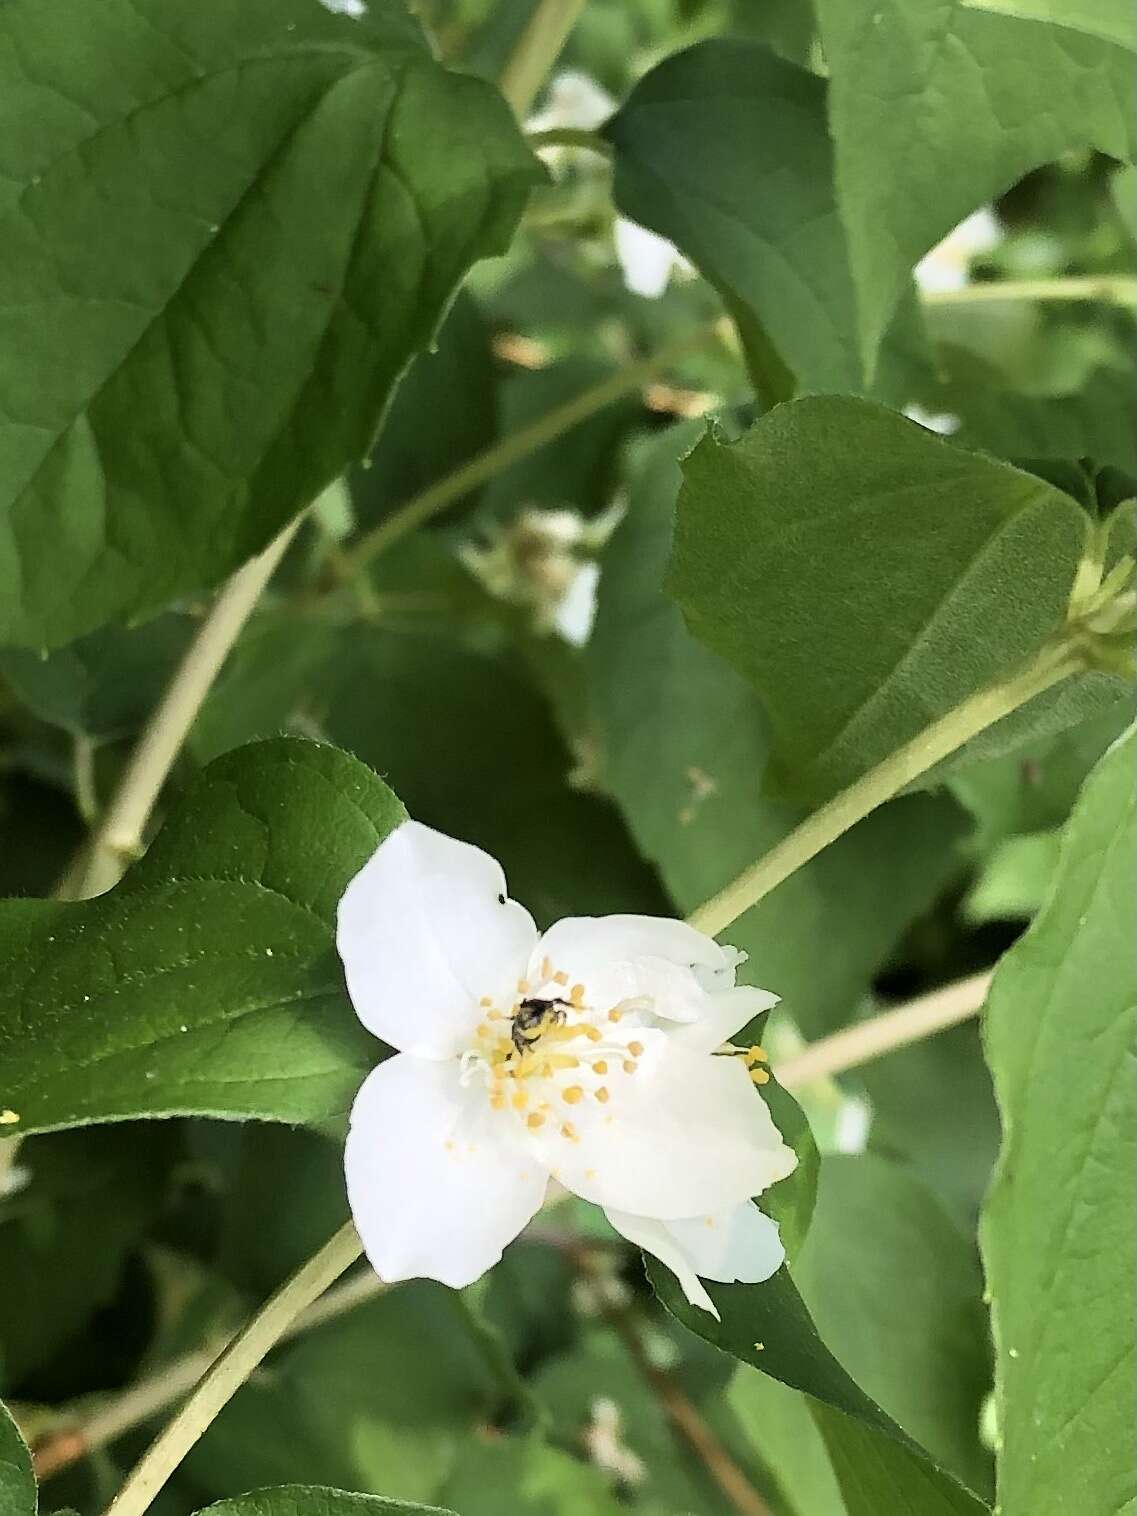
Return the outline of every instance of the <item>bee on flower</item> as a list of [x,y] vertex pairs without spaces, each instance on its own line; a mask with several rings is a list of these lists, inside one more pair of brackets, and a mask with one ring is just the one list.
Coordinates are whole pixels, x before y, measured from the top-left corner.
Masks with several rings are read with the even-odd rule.
[[397,1051],[368,1075],[354,1103],[344,1159],[352,1214],[369,1260],[384,1281],[430,1277],[457,1288],[478,1279],[542,1207],[552,1180],[603,1209],[613,1228],[671,1268],[691,1303],[716,1313],[702,1280],[758,1282],[776,1272],[784,1257],[776,1226],[751,1201],[796,1167],[759,1090],[767,1078],[761,1049],[732,1049],[726,1040],[777,1000],[771,993],[734,983],[741,955],[675,920],[633,915],[562,919],[542,935],[523,906],[509,898],[500,864],[479,849],[408,820],[389,836],[348,886],[339,906],[337,940],[353,1005],[364,1026]]

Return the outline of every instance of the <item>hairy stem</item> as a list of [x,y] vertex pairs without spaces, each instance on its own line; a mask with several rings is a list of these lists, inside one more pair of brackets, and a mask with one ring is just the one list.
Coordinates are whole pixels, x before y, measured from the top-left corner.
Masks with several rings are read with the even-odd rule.
[[519,118],[523,117],[531,107],[549,71],[555,63],[572,29],[584,8],[585,0],[539,0],[503,71],[500,80],[501,92]]
[[861,820],[978,734],[1081,667],[1080,661],[1063,646],[1047,648],[1025,671],[972,696],[913,738],[815,812],[715,897],[700,906],[687,920],[699,930],[713,937],[731,925],[739,916]]
[[780,1084],[789,1090],[856,1068],[978,1015],[986,1000],[994,974],[986,970],[822,1038],[777,1065],[775,1071]]
[[926,306],[951,305],[1012,301],[1072,302],[1079,301],[1094,301],[1132,307],[1137,305],[1137,278],[1126,275],[1088,275],[1029,280],[984,281],[965,285],[958,289],[923,292],[921,299]]
[[105,814],[91,840],[56,892],[63,899],[82,899],[101,894],[116,884],[131,862],[142,853],[146,827],[154,805],[205,698],[227,656],[300,525],[301,517],[295,518],[262,553],[239,569],[221,590],[138,741]]
[[681,356],[710,339],[712,331],[707,327],[662,349],[658,354],[618,371],[490,447],[406,502],[343,554],[336,568],[340,577],[354,575],[379,554],[472,490],[624,396],[641,388]]
[[107,1516],[139,1516],[147,1510],[157,1493],[231,1397],[300,1314],[361,1255],[361,1245],[353,1224],[349,1222],[291,1276],[220,1354],[198,1382],[192,1394],[139,1460],[110,1506]]

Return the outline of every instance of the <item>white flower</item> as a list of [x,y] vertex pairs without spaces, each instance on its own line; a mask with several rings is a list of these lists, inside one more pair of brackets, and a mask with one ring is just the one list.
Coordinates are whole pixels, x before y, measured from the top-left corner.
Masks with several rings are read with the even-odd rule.
[[503,871],[487,853],[408,821],[392,832],[348,887],[339,905],[337,941],[352,1001],[363,1025],[398,1051],[366,1077],[354,1104],[345,1155],[348,1198],[368,1258],[384,1281],[427,1276],[457,1288],[480,1278],[541,1207],[551,1178],[604,1209],[613,1227],[674,1270],[690,1302],[715,1311],[698,1277],[755,1282],[774,1274],[784,1257],[776,1226],[749,1202],[796,1166],[754,1084],[765,1077],[754,1056],[714,1056],[728,1037],[777,999],[763,991],[733,984],[740,956],[678,921],[633,915],[564,919],[540,935],[527,911],[507,896]]
[[692,272],[692,266],[670,241],[626,218],[618,217],[614,229],[616,251],[626,286],[631,292],[647,298],[660,298],[665,291],[673,272]]
[[919,425],[940,435],[947,436],[955,435],[963,423],[958,415],[946,412],[932,413],[915,401],[904,407],[903,414]]
[[329,11],[355,19],[359,19],[366,15],[367,11],[365,0],[320,0],[321,4]]
[[550,82],[542,109],[528,118],[525,123],[525,131],[531,134],[562,128],[590,131],[598,129],[616,109],[616,100],[586,73],[573,70],[559,72]]
[[914,276],[919,289],[926,293],[936,293],[962,289],[968,284],[970,263],[976,257],[993,251],[1002,240],[1002,230],[991,207],[981,207],[959,224],[915,266]]

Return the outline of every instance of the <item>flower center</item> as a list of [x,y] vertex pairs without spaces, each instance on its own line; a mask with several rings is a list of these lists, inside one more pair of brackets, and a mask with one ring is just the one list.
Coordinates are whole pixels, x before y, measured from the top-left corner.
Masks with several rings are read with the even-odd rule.
[[618,1089],[619,1080],[636,1072],[645,1049],[643,1041],[618,1028],[624,1018],[652,1009],[647,996],[626,1000],[608,1009],[590,1005],[586,987],[544,960],[538,982],[518,980],[515,1000],[508,1006],[499,1006],[488,996],[479,1001],[484,1017],[475,1030],[475,1044],[461,1056],[462,1079],[465,1084],[478,1077],[484,1080],[491,1109],[512,1112],[533,1132],[551,1124],[571,1141],[578,1136],[565,1108],[585,1103],[606,1106]]

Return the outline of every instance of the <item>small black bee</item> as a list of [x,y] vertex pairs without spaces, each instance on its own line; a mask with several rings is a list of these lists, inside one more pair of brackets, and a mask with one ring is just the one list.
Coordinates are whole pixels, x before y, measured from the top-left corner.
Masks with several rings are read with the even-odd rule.
[[549,1020],[559,1024],[564,1022],[566,1013],[565,1008],[571,1003],[561,998],[548,999],[528,998],[521,1001],[518,1009],[511,1019],[511,1039],[519,1054],[523,1055],[539,1035],[543,1024]]

